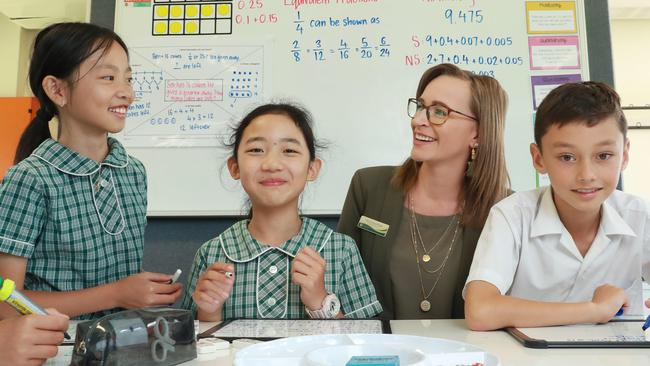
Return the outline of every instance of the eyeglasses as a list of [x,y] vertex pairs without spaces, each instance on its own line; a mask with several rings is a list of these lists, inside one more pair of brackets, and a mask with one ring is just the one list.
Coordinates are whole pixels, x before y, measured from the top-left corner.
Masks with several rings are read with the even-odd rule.
[[436,125],[441,125],[445,123],[449,117],[450,113],[454,112],[472,120],[477,121],[476,118],[450,108],[441,104],[434,104],[429,106],[425,106],[418,100],[414,98],[408,98],[407,113],[410,118],[414,118],[417,113],[425,109],[427,118],[430,123]]

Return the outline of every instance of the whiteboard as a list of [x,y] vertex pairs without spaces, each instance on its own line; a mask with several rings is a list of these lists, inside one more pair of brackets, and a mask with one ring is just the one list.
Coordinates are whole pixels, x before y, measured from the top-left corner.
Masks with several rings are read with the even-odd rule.
[[130,153],[144,162],[149,176],[149,215],[236,215],[244,212],[245,195],[239,184],[231,179],[224,165],[229,153],[222,145],[230,126],[260,103],[286,99],[300,103],[314,114],[316,136],[329,146],[320,154],[325,164],[317,181],[308,185],[300,207],[305,214],[339,214],[354,170],[367,166],[400,164],[409,154],[412,140],[406,109],[407,98],[414,97],[420,74],[433,65],[448,61],[476,73],[493,75],[502,83],[510,98],[506,127],[506,158],[513,190],[533,189],[539,181],[529,159],[529,145],[533,138],[533,121],[535,106],[551,88],[564,82],[589,78],[583,1],[542,2],[514,0],[489,1],[485,0],[240,0],[229,1],[117,0],[115,29],[129,45],[136,99],[129,111],[125,128],[118,136]]

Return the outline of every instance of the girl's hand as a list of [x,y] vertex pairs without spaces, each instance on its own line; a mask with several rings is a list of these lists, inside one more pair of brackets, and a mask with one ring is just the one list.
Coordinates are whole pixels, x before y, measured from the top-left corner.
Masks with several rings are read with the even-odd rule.
[[234,282],[234,264],[217,262],[208,267],[199,277],[196,288],[192,296],[199,309],[206,313],[210,314],[220,312],[225,301],[229,298]]
[[117,307],[122,307],[127,309],[148,307],[160,305],[169,305],[174,303],[181,294],[182,285],[180,283],[172,284],[167,283],[172,279],[170,275],[158,273],[146,272],[142,272],[122,279],[115,283],[117,289],[116,291]]
[[49,358],[56,356],[59,344],[64,340],[64,333],[68,327],[68,317],[53,310],[47,309],[51,315],[39,315],[33,314],[8,318],[0,321],[0,354],[2,354],[0,365],[41,365]]
[[327,296],[327,292],[324,279],[326,266],[326,261],[312,247],[304,247],[298,253],[292,262],[291,271],[292,282],[300,286],[301,290],[300,295],[301,300],[306,307],[311,310],[316,310],[321,309],[323,300]]

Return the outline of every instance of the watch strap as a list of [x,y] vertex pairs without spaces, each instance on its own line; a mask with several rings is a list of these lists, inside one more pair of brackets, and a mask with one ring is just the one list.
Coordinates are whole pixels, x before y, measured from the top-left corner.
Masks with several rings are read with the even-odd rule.
[[332,319],[336,317],[340,310],[340,303],[338,297],[333,293],[328,293],[328,295],[324,298],[320,309],[315,310],[311,310],[305,307],[305,309],[310,318],[315,319]]

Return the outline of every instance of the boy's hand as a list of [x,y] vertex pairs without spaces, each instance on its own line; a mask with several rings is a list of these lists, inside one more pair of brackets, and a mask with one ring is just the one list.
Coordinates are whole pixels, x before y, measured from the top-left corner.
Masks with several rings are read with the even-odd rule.
[[591,301],[596,305],[595,321],[599,323],[605,323],[612,319],[618,311],[622,308],[626,309],[629,305],[629,299],[622,288],[606,284],[600,286],[595,290]]
[[50,309],[46,309],[51,315],[39,315],[33,314],[25,316],[12,317],[0,321],[0,352],[3,356],[0,359],[0,365],[39,365],[45,362],[49,358],[56,356],[58,350],[58,346],[64,339],[64,332],[68,327],[68,317]]
[[325,274],[326,262],[312,247],[304,247],[298,253],[292,262],[291,271],[292,282],[300,286],[301,290],[300,295],[301,300],[306,307],[311,310],[316,310],[321,309],[323,300],[327,295],[324,278]]
[[182,293],[182,285],[178,283],[174,284],[169,284],[171,276],[166,274],[147,272],[143,272],[129,276],[120,280],[115,283],[117,289],[116,291],[117,307],[129,308],[139,308],[173,304]]
[[645,301],[645,306],[648,308],[650,308],[650,298]]
[[[220,311],[225,301],[229,298],[234,282],[234,264],[216,262],[206,269],[200,276],[197,282],[197,285],[192,297],[199,308],[206,313],[214,313]],[[226,275],[226,271],[230,273],[230,276]]]

